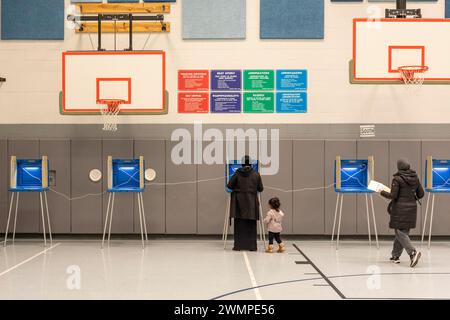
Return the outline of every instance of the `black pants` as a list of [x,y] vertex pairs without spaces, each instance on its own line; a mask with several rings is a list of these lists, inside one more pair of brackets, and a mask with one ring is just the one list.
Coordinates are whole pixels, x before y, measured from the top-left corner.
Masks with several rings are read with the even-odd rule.
[[275,239],[278,244],[282,243],[281,236],[280,238],[280,233],[274,233],[269,231],[269,245],[273,245],[274,239]]

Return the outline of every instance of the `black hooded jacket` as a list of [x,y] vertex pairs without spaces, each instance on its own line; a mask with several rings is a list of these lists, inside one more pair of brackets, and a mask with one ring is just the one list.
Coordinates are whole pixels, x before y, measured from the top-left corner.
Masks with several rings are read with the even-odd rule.
[[424,190],[415,171],[409,169],[407,170],[400,170],[395,174],[393,179],[390,193],[383,191],[382,190],[381,195],[386,198],[391,199],[388,210],[390,214],[390,222],[389,227],[393,229],[412,229],[416,228],[417,216],[417,200],[424,198]]
[[263,186],[261,177],[259,173],[253,170],[252,166],[247,166],[238,169],[237,171],[230,180],[227,187],[232,190],[231,198],[230,215],[232,218],[236,218],[254,220],[259,220],[260,215],[259,208],[259,202],[257,192],[263,192]]

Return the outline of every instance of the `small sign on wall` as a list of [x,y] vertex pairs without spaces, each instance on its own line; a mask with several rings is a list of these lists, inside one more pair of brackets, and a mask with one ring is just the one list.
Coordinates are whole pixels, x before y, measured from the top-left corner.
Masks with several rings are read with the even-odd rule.
[[375,137],[376,135],[375,129],[375,125],[360,125],[360,138],[368,138]]
[[178,70],[178,90],[183,91],[209,91],[209,70]]
[[276,109],[277,113],[307,113],[307,92],[277,92],[276,97]]
[[241,113],[242,97],[241,93],[211,93],[211,113]]
[[262,93],[244,93],[244,113],[274,113],[274,93]]
[[180,92],[178,95],[178,113],[209,113],[209,93],[193,92]]
[[274,70],[244,70],[244,89],[250,91],[273,91],[275,88],[274,78],[275,80],[275,74]]
[[241,91],[242,87],[241,70],[211,70],[211,91]]
[[277,91],[303,91],[307,90],[307,70],[277,70],[276,77],[276,83]]

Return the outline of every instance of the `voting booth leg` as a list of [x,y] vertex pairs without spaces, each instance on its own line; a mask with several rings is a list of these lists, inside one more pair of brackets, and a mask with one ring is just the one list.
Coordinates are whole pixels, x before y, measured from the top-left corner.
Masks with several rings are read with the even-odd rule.
[[232,196],[228,195],[227,206],[225,217],[224,226],[223,237],[224,245],[224,249],[226,249],[227,240],[229,228],[230,216],[230,207],[231,197]]
[[42,224],[43,228],[44,246],[46,246],[47,245],[46,236],[45,222],[44,213],[44,208],[43,201],[42,192],[39,193],[40,203],[41,210]]
[[266,248],[266,241],[263,215],[262,200],[261,195],[262,194],[258,193],[259,201],[259,205],[260,217],[259,221],[260,227],[260,240],[262,241],[264,246],[264,251]]
[[334,239],[336,224],[337,216],[339,205],[340,198],[341,194],[339,193],[338,192],[337,197],[335,210],[334,219],[332,232],[332,236],[331,241],[333,244]]
[[14,220],[13,231],[13,235],[12,242],[14,245],[15,239],[16,229],[17,223],[17,219],[18,209],[19,199],[20,193],[17,193],[17,196],[15,210]]
[[369,244],[371,247],[372,243],[371,232],[370,221],[369,208],[368,197],[366,193],[365,195],[366,211],[367,220],[368,230]]
[[48,201],[47,197],[47,193],[45,192],[44,191],[44,196],[46,211],[48,227],[50,242],[51,246],[52,244],[52,233],[50,220],[49,213]]
[[336,250],[338,250],[339,246],[340,235],[341,223],[342,214],[343,204],[344,195],[342,193],[341,198],[339,213],[338,228],[336,242]]
[[112,199],[110,215],[109,223],[108,240],[108,246],[110,242],[111,231],[112,227],[113,214],[114,210],[115,197],[115,193],[112,193]]
[[144,204],[143,199],[143,195],[142,193],[138,193],[140,199],[140,203],[142,212],[143,222],[145,238],[146,242],[148,242],[148,234],[147,229],[146,218]]
[[15,193],[13,191],[11,194],[11,198],[9,210],[7,222],[5,234],[4,247],[5,245],[6,247],[8,234],[10,221],[11,216]]
[[376,240],[377,249],[379,250],[379,244],[378,233],[376,220],[374,207],[373,196],[371,193],[370,198],[372,213],[372,215],[374,227],[374,231]]
[[139,218],[140,226],[140,230],[142,245],[143,249],[145,248],[144,239],[143,230],[142,213],[141,209],[139,193],[137,194],[138,202]]
[[428,242],[428,248],[429,250],[431,246],[432,228],[433,224],[434,210],[435,198],[435,194],[433,194],[432,197],[431,211],[430,216],[429,237]]
[[102,242],[101,248],[103,249],[107,226],[108,225],[109,211],[110,207],[111,199],[112,194],[110,193],[109,192],[108,199],[107,210],[105,220],[103,233]]
[[421,242],[423,245],[425,233],[428,217],[429,204],[431,196],[431,193],[428,193],[426,208],[425,215],[423,222],[423,227],[421,239]]

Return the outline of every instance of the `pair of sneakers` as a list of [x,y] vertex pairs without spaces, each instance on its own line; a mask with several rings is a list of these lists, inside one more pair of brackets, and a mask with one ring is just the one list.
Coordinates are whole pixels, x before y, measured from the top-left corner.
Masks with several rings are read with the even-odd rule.
[[[421,252],[415,250],[410,256],[410,267],[414,268],[418,263],[420,259],[421,255]],[[391,256],[390,261],[396,264],[399,264],[400,262],[400,261],[399,257],[392,257]]]

